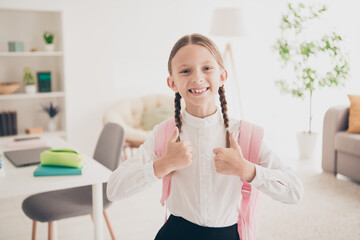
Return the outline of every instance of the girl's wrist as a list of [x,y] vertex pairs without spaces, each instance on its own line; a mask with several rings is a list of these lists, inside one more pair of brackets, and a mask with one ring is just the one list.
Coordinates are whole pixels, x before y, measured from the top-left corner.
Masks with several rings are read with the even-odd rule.
[[247,160],[243,167],[240,168],[238,176],[242,179],[248,182],[251,182],[255,177],[256,173],[256,169],[254,164],[248,161]]
[[250,182],[255,178],[256,174],[256,169],[254,164],[248,161],[246,165],[247,165],[247,169],[246,173],[247,173],[245,177],[244,175],[244,180],[248,182]]
[[153,163],[154,172],[155,176],[160,179],[162,178],[170,172],[169,169],[169,167],[166,160],[165,162],[163,157],[162,157],[158,159]]

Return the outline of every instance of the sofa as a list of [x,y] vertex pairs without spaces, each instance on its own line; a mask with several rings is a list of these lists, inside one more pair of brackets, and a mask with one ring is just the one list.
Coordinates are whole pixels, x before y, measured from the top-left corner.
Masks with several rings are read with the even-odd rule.
[[349,110],[349,106],[335,106],[328,109],[324,117],[323,132],[322,159],[322,167],[324,171],[332,173],[336,176],[338,173],[348,177],[356,181],[360,181],[360,133],[349,133],[346,131],[348,128]]

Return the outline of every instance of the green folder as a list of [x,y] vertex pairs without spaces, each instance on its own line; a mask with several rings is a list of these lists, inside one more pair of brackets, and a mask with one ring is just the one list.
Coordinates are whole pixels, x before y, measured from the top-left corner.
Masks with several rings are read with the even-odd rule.
[[58,166],[46,166],[39,164],[37,168],[34,172],[33,174],[35,177],[40,176],[55,176],[74,175],[81,175],[83,171],[83,168],[64,167]]

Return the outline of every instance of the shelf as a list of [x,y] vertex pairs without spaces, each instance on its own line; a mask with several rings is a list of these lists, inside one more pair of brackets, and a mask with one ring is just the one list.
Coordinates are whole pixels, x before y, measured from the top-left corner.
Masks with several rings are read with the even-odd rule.
[[48,52],[44,51],[28,52],[12,52],[0,51],[0,57],[13,57],[22,56],[20,57],[26,56],[30,56],[28,57],[35,56],[63,56],[63,52],[62,51],[58,51]]
[[0,95],[0,100],[26,99],[32,99],[45,98],[64,97],[65,97],[65,93],[63,92],[50,92],[46,93],[36,93],[34,94],[18,93],[6,95]]

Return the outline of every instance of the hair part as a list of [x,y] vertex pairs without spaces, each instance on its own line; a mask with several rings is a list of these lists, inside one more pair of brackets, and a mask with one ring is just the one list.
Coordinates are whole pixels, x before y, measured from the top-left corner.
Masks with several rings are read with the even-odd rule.
[[[209,50],[216,60],[219,65],[221,69],[225,69],[223,60],[220,52],[216,45],[212,40],[205,36],[195,33],[197,34],[186,35],[181,38],[176,42],[171,51],[168,61],[168,71],[171,77],[172,73],[172,61],[177,53],[181,48],[191,44],[198,45],[204,47]],[[218,91],[220,98],[222,113],[224,121],[224,125],[227,130],[229,127],[229,119],[227,113],[227,102],[226,102],[224,86],[221,86]],[[180,112],[181,108],[181,96],[177,91],[175,94],[174,106],[175,104],[175,114],[174,114],[176,125],[181,133],[181,127],[182,125]]]

